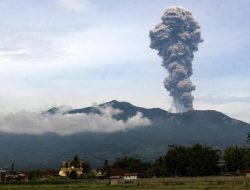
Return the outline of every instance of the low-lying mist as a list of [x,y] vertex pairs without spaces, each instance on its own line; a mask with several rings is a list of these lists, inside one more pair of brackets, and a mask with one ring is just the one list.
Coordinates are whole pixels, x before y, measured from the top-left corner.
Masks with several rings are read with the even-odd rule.
[[94,132],[109,133],[113,132],[122,131],[139,127],[143,127],[147,126],[151,124],[151,122],[148,118],[144,117],[142,113],[138,112],[134,115],[130,117],[126,120],[118,120],[113,117],[124,112],[119,109],[115,109],[110,105],[107,106],[94,106],[100,113],[83,113],[69,114],[62,109],[59,109],[56,113],[52,114],[48,113],[25,111],[21,111],[14,113],[9,113],[4,115],[0,115],[0,131],[9,133],[22,134],[34,134],[38,135],[48,133],[55,133],[59,135],[69,135],[80,132]]

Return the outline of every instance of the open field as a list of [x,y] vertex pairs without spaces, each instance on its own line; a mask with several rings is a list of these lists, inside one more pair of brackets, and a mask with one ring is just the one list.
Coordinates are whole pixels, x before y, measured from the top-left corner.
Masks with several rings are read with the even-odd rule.
[[0,184],[0,189],[3,190],[34,190],[32,189],[39,190],[79,190],[83,189],[88,190],[110,190],[108,189],[114,190],[127,189],[134,190],[138,189],[143,190],[149,190],[153,189],[156,190],[160,189],[173,190],[250,190],[250,179],[245,177],[198,177],[196,178],[159,178],[141,179],[134,183],[118,184],[120,185],[110,186],[108,180],[87,180],[55,181],[44,181],[28,182],[16,184]]

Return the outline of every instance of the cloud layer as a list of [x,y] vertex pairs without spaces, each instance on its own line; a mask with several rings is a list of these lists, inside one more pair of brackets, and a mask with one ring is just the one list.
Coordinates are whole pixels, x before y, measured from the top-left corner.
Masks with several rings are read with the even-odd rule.
[[[166,96],[161,81],[166,75],[165,71],[157,64],[162,60],[148,46],[149,40],[147,31],[159,21],[159,16],[167,6],[177,4],[187,7],[199,21],[202,27],[202,35],[205,40],[200,46],[200,50],[196,55],[193,64],[195,72],[191,79],[198,89],[192,93],[197,98],[194,104],[194,109],[213,109],[230,114],[231,117],[250,122],[249,116],[250,102],[241,100],[234,103],[241,106],[237,109],[225,98],[225,94],[235,97],[247,97],[250,93],[250,72],[249,55],[250,41],[248,19],[250,15],[249,8],[250,1],[240,1],[236,3],[232,1],[211,3],[210,1],[167,1],[160,0],[156,2],[147,0],[129,1],[52,0],[38,1],[16,0],[0,1],[0,37],[0,86],[0,113],[16,112],[23,110],[37,112],[37,110],[59,105],[67,104],[76,107],[84,107],[94,102],[105,102],[115,99],[130,102],[139,106],[148,108],[157,107],[167,110],[171,107],[171,98]],[[216,102],[210,98],[198,98],[212,95],[220,97]]]
[[81,12],[86,11],[89,7],[89,3],[90,5],[89,1],[85,0],[58,0],[58,2],[65,10],[73,12]]
[[134,115],[126,120],[127,121],[114,119],[115,115],[122,113],[122,110],[112,108],[113,107],[109,106],[104,107],[96,107],[100,112],[100,114],[94,113],[84,114],[86,113],[70,114],[62,114],[66,109],[61,110],[55,114],[41,113],[34,112],[22,111],[15,113],[10,113],[6,115],[0,115],[0,131],[5,132],[19,134],[34,134],[38,135],[46,133],[55,133],[59,135],[70,135],[79,132],[96,132],[109,133],[113,132],[122,131],[139,127],[143,127],[147,126],[151,124],[151,122],[148,118],[144,117],[142,113],[138,112]]

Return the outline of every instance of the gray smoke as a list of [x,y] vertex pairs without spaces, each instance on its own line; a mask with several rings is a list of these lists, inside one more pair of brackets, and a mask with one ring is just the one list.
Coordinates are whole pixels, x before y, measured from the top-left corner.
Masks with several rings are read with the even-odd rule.
[[166,68],[169,72],[169,76],[165,79],[164,84],[165,88],[169,91],[174,100],[174,105],[177,111],[184,112],[193,109],[193,97],[191,93],[195,88],[190,79],[190,77],[192,74],[192,61],[194,56],[193,53],[198,50],[198,44],[203,41],[201,38],[201,32],[200,27],[197,21],[195,20],[190,12],[181,7],[169,7],[161,18],[162,22],[155,27],[149,34],[151,41],[150,47],[154,49],[158,50],[158,55],[163,58],[162,66]]

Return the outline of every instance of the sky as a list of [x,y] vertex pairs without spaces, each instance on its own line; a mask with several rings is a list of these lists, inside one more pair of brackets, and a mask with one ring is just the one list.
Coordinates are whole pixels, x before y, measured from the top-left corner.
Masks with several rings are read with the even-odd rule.
[[199,45],[199,51],[195,53],[193,64],[193,74],[191,78],[197,89],[193,92],[194,100],[194,109],[201,110],[216,110],[224,113],[231,117],[250,123],[250,52],[250,30],[249,13],[250,1],[246,0],[156,0],[56,0],[0,0],[0,100],[1,114],[19,113],[21,111],[40,111],[56,106],[64,105],[79,108],[113,100],[128,101],[135,105],[149,108],[156,107],[172,111],[172,99],[164,88],[163,81],[168,75],[167,71],[161,66],[161,59],[155,50],[150,49],[149,31],[159,23],[161,17],[168,6],[178,5],[190,10],[201,26],[202,36],[204,42]]

